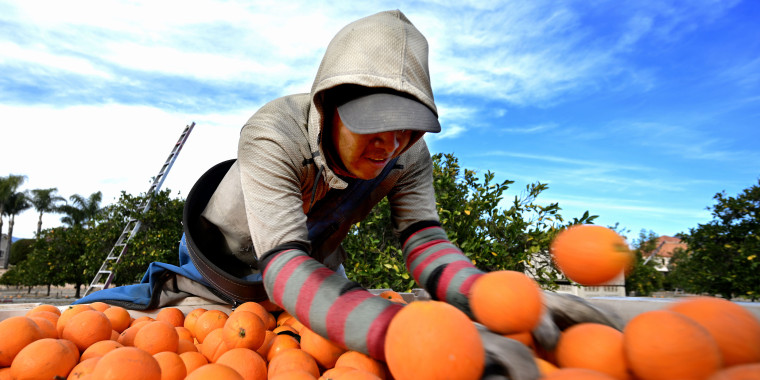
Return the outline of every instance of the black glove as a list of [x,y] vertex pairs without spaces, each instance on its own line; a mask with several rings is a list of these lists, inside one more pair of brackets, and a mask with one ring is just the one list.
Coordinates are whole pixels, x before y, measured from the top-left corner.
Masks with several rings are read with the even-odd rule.
[[622,331],[624,324],[621,318],[616,314],[610,311],[604,310],[575,295],[558,293],[550,291],[543,291],[545,309],[539,324],[532,332],[535,341],[545,349],[550,351],[555,348],[561,331],[575,324],[587,322],[607,325]]
[[481,337],[486,353],[486,358],[485,369],[483,374],[481,380],[535,380],[539,378],[540,374],[535,361],[533,354],[529,348],[522,343],[497,334],[490,331],[482,324],[475,323]]

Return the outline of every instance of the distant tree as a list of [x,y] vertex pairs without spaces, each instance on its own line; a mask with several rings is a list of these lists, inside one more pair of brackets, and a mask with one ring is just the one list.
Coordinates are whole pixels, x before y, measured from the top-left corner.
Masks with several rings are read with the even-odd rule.
[[71,202],[57,207],[57,211],[66,215],[60,219],[62,222],[70,226],[74,226],[83,225],[96,218],[101,211],[102,192],[98,191],[86,198],[78,194],[73,195],[69,198]]
[[3,260],[2,267],[7,270],[9,261],[13,236],[13,230],[15,222],[15,216],[25,210],[31,207],[26,194],[23,192],[16,192],[6,199],[3,208],[5,214],[9,217],[7,249],[4,251],[9,253],[3,256]]
[[760,179],[757,184],[745,189],[736,196],[727,196],[724,191],[713,196],[716,202],[710,209],[714,220],[705,224],[700,224],[695,228],[690,229],[690,233],[678,236],[688,245],[688,252],[680,252],[672,259],[673,271],[679,281],[678,285],[688,292],[718,295],[725,298],[742,297],[757,300],[760,296],[760,210]]
[[649,296],[655,291],[661,290],[663,286],[664,275],[656,269],[656,263],[653,259],[645,263],[647,257],[653,254],[657,247],[657,235],[650,231],[648,234],[641,230],[638,240],[635,243],[633,249],[634,262],[625,279],[625,286],[627,295],[633,292],[638,296]]
[[[6,214],[5,209],[5,205],[16,192],[26,179],[26,177],[21,175],[12,175],[12,174],[5,177],[0,177],[0,235],[2,235],[3,227],[3,216]],[[0,258],[0,267],[7,268],[10,251],[10,245],[13,240],[9,238],[7,247],[0,247],[0,250],[4,252]]]
[[[587,212],[582,216],[566,222],[561,215],[559,206],[556,202],[544,206],[535,202],[540,193],[548,188],[546,184],[537,183],[526,186],[524,193],[515,197],[511,203],[502,204],[505,192],[513,182],[508,180],[494,184],[494,173],[486,172],[481,180],[473,170],[462,171],[456,158],[451,154],[435,154],[433,158],[433,182],[439,216],[443,227],[451,241],[462,249],[477,267],[485,271],[508,269],[528,272],[546,287],[554,287],[557,273],[548,256],[549,243],[557,233],[568,225],[591,222],[596,218]],[[348,255],[345,265],[348,277],[368,288],[390,288],[406,292],[417,285],[406,270],[400,243],[391,228],[390,209],[388,201],[383,199],[361,223],[355,224],[342,244]]]
[[19,239],[12,245],[10,254],[9,265],[16,265],[26,260],[30,253],[33,251],[34,239]]
[[58,212],[58,203],[66,199],[55,194],[57,192],[57,188],[49,188],[47,189],[35,189],[31,190],[31,194],[30,201],[32,205],[39,214],[37,226],[37,237],[40,233],[42,228],[42,219],[44,213]]

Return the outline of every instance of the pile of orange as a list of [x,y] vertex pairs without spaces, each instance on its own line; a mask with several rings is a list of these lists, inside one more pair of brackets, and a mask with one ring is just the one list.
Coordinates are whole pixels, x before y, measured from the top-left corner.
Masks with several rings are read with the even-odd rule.
[[61,307],[41,305],[30,310],[23,316],[15,316],[0,321],[0,380],[52,379],[103,380],[130,379],[164,380],[185,379],[235,379],[254,380],[277,379],[392,379],[386,364],[361,353],[345,349],[313,332],[288,313],[271,303],[246,302],[228,313],[221,310],[197,308],[186,313],[175,307],[162,308],[152,316],[144,315],[134,319],[125,308],[97,302],[92,304]]

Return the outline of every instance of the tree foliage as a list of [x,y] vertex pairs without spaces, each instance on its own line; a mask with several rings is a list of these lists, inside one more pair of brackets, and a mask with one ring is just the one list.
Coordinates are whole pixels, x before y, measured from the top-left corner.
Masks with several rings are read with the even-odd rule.
[[[560,214],[561,209],[557,203],[542,205],[536,199],[549,186],[539,183],[527,185],[524,192],[505,204],[505,193],[513,181],[506,180],[500,183],[494,181],[495,175],[488,171],[481,180],[474,171],[460,168],[458,161],[452,154],[437,154],[433,156],[434,172],[434,186],[440,221],[450,240],[459,247],[477,267],[485,271],[502,270],[526,271],[547,287],[553,287],[558,273],[547,256],[550,242],[561,229],[573,224],[590,223],[596,218],[587,212],[580,217],[567,221]],[[407,291],[417,286],[406,270],[399,242],[391,229],[390,210],[388,202],[384,200],[377,205],[366,219],[353,227],[343,245],[348,255],[345,265],[348,277],[368,288],[391,288],[397,290]]]
[[716,202],[710,209],[714,220],[691,229],[689,234],[681,234],[681,238],[688,246],[688,252],[680,252],[674,256],[671,262],[675,281],[678,286],[691,293],[718,295],[726,298],[743,297],[755,300],[760,298],[760,242],[760,179],[757,184],[745,189],[737,196],[727,196],[724,191],[713,196]]
[[638,296],[649,296],[654,292],[662,289],[665,276],[656,269],[657,261],[651,260],[645,263],[647,257],[655,251],[657,247],[657,238],[659,237],[650,231],[647,235],[643,230],[640,234],[638,241],[634,244],[633,251],[634,261],[632,266],[626,276],[625,283],[626,294],[634,293]]

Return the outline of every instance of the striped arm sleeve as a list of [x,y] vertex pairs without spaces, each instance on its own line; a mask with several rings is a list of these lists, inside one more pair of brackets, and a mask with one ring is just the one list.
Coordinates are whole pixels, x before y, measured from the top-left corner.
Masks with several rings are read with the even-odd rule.
[[472,318],[472,314],[469,307],[468,296],[470,288],[474,282],[483,272],[476,268],[460,249],[450,242],[444,230],[436,225],[419,228],[404,240],[403,250],[407,269],[417,282],[428,291],[433,299],[444,301],[457,307]]
[[302,323],[319,334],[346,348],[362,352],[378,360],[384,360],[384,345],[387,328],[393,316],[401,310],[402,306],[372,294],[358,284],[341,276],[309,256],[305,251],[298,249],[285,249],[270,255],[264,260],[263,283],[271,300],[285,309]]

